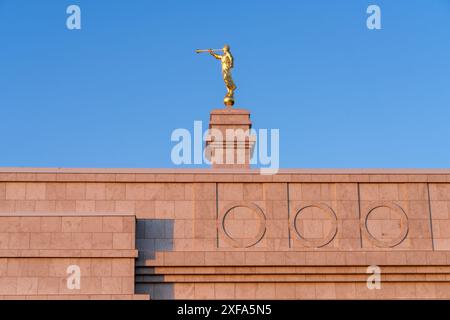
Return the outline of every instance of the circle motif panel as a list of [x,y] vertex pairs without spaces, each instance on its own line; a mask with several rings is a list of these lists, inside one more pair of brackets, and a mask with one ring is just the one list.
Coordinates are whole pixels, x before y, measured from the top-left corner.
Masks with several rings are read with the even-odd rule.
[[361,222],[362,224],[362,229],[366,236],[375,246],[383,248],[394,247],[400,244],[407,236],[409,229],[407,216],[403,209],[397,204],[389,202],[376,202],[371,204]]
[[266,218],[261,208],[252,203],[241,203],[237,204],[234,204],[226,208],[222,220],[222,229],[225,235],[225,240],[230,243],[233,247],[246,248],[254,246],[263,238],[266,231]]
[[291,221],[291,229],[295,231],[298,240],[301,241],[304,246],[308,247],[317,248],[325,246],[333,240],[337,232],[337,218],[333,210],[327,205],[320,203],[310,203],[298,209],[294,217]]

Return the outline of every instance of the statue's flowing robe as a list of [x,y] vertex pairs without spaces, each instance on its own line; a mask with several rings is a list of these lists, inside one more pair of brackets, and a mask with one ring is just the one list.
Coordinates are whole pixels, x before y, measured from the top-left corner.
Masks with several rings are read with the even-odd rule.
[[222,58],[222,73],[225,84],[229,91],[231,91],[231,95],[233,94],[233,90],[235,90],[236,86],[232,78],[231,71],[233,67],[231,57],[225,54]]

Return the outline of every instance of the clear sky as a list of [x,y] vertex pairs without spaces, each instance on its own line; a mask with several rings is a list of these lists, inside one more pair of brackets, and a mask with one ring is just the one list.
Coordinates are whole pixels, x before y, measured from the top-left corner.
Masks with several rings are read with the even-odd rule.
[[[193,49],[222,47],[226,43],[230,43],[235,59],[234,78],[238,87],[235,107],[250,109],[255,128],[278,128],[280,132],[280,165],[284,168],[450,168],[450,0],[326,0],[271,0],[188,0],[169,1],[151,0],[84,0],[80,1],[52,0],[0,0],[0,166],[69,167],[174,167],[169,156],[174,143],[169,138],[175,128],[193,129],[193,120],[208,121],[210,109],[223,107],[224,86],[220,74],[220,63],[209,56],[195,54]],[[66,7],[72,4],[80,5],[82,14],[82,30],[66,29]],[[381,7],[382,30],[367,30],[367,6],[374,3]]]

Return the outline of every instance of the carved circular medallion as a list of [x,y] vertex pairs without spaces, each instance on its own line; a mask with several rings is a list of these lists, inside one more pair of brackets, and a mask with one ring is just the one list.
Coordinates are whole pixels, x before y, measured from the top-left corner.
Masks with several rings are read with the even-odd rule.
[[337,232],[337,218],[333,210],[327,205],[320,203],[312,203],[298,209],[294,217],[291,221],[291,229],[295,231],[297,238],[304,246],[316,248],[323,247],[333,240]]
[[375,202],[370,204],[364,217],[362,217],[361,224],[361,228],[366,236],[375,246],[383,248],[394,247],[400,244],[407,236],[409,229],[407,216],[403,209],[397,204],[389,202]]
[[230,243],[233,247],[246,248],[256,245],[263,237],[266,231],[266,218],[261,208],[252,203],[245,202],[245,203],[234,204],[225,208],[225,209],[221,225],[225,236],[225,240]]

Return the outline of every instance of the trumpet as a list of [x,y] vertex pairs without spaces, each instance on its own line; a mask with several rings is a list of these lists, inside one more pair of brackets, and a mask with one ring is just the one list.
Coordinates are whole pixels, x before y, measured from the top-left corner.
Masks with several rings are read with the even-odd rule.
[[219,51],[223,51],[223,49],[197,49],[195,51],[196,53],[200,53],[209,52],[211,50],[214,52]]

